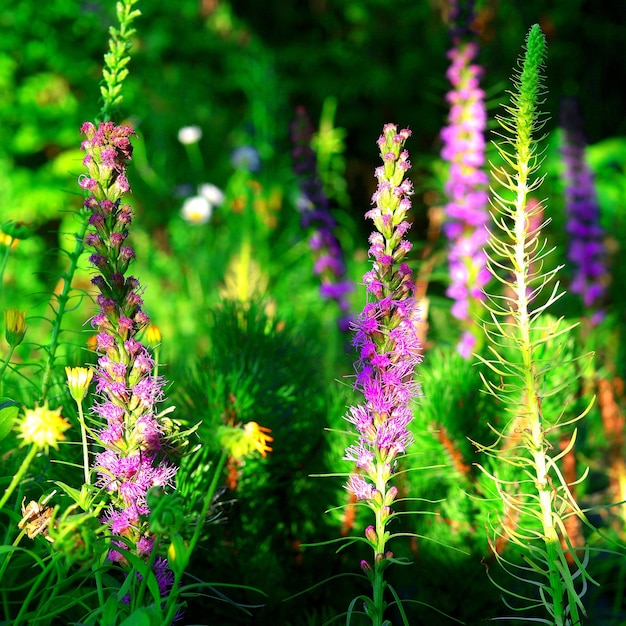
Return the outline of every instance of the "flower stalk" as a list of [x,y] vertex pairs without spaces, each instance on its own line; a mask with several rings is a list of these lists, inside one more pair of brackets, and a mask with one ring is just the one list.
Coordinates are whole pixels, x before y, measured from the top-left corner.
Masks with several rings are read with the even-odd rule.
[[[540,360],[536,353],[543,345],[568,332],[572,327],[562,327],[561,320],[551,321],[542,315],[562,294],[554,284],[546,301],[538,306],[536,298],[562,268],[543,269],[548,253],[540,240],[541,227],[535,218],[544,208],[528,196],[541,185],[542,178],[536,176],[541,160],[536,133],[544,126],[538,107],[542,91],[541,70],[545,53],[545,36],[536,24],[528,33],[521,73],[513,82],[515,86],[510,105],[504,107],[509,116],[497,118],[503,130],[503,141],[495,145],[505,164],[494,169],[494,178],[502,188],[493,192],[494,222],[500,231],[491,234],[489,241],[488,268],[504,284],[509,295],[489,299],[485,305],[491,317],[491,323],[484,328],[490,343],[491,359],[480,359],[496,376],[497,383],[483,378],[489,392],[504,403],[514,420],[509,432],[499,433],[504,447],[476,445],[479,450],[496,458],[503,472],[514,472],[508,481],[481,468],[493,480],[506,508],[510,506],[521,518],[517,528],[512,528],[503,521],[497,531],[524,552],[525,566],[512,565],[496,552],[495,557],[507,569],[515,568],[517,580],[523,580],[519,572],[527,573],[529,584],[539,587],[542,601],[555,626],[580,623],[580,616],[584,611],[574,578],[591,580],[566,536],[565,515],[575,514],[583,518],[556,463],[573,448],[576,431],[557,457],[550,457],[550,436],[559,426],[562,416],[544,415],[541,401],[563,390],[548,388],[545,375],[563,363]],[[579,571],[574,573],[570,569],[566,557],[574,562]],[[501,278],[499,270],[508,271],[511,278]],[[511,592],[518,600],[523,596]],[[518,485],[528,485],[527,491]]]
[[70,298],[73,278],[84,249],[84,237],[88,227],[88,214],[81,211],[78,216],[79,224],[78,230],[75,234],[75,248],[69,256],[70,260],[68,269],[62,277],[63,281],[63,288],[57,298],[57,304],[52,322],[50,341],[46,349],[46,360],[39,399],[40,403],[45,402],[49,393],[56,360],[56,355],[62,330],[62,323],[66,308]]
[[[110,120],[122,101],[122,84],[128,73],[127,65],[130,61],[129,52],[132,44],[131,39],[135,32],[131,22],[142,13],[133,7],[139,0],[121,0],[116,3],[116,13],[118,21],[118,27],[113,26],[109,27],[109,51],[104,55],[103,80],[100,87],[102,99],[100,117],[105,120]],[[57,299],[57,306],[54,312],[50,342],[46,349],[47,357],[42,380],[39,403],[45,402],[48,396],[52,379],[63,319],[72,288],[72,282],[84,249],[84,240],[89,224],[89,211],[81,211],[79,215],[79,225],[75,237],[75,248],[69,256],[70,260],[69,266],[63,277],[63,288]]]
[[[103,426],[97,433],[97,441],[105,450],[96,454],[93,468],[98,477],[95,485],[105,489],[111,499],[111,505],[103,520],[110,526],[115,546],[133,551],[148,562],[153,563],[158,580],[164,582],[162,594],[168,590],[171,577],[163,574],[167,567],[165,560],[152,555],[155,538],[149,531],[147,493],[152,486],[166,488],[172,485],[176,467],[167,460],[168,439],[165,425],[159,421],[157,405],[163,398],[163,380],[154,374],[155,362],[148,350],[137,338],[151,322],[143,309],[140,284],[137,278],[125,275],[136,253],[126,243],[132,221],[132,208],[123,202],[123,196],[131,190],[125,173],[132,156],[130,138],[135,132],[128,126],[117,126],[110,122],[100,123],[97,127],[87,121],[81,129],[86,138],[81,147],[86,153],[84,161],[88,174],[80,179],[79,184],[86,192],[85,206],[91,213],[89,221],[91,229],[84,241],[94,250],[90,260],[97,273],[92,282],[100,293],[97,298],[99,312],[92,320],[92,325],[98,332],[96,338],[99,357],[95,370],[96,390],[99,400],[94,407],[94,412]],[[123,553],[114,548],[108,555],[111,560],[126,563]]]
[[87,395],[89,386],[93,377],[93,370],[90,368],[83,368],[79,367],[75,368],[65,367],[68,387],[71,395],[77,406],[79,423],[81,428],[81,441],[83,453],[83,467],[85,484],[90,485],[90,472],[89,451],[87,439],[87,428],[84,417],[82,405],[83,401]]
[[371,219],[376,229],[370,237],[369,253],[373,260],[373,269],[365,274],[364,279],[369,300],[356,322],[353,344],[359,351],[355,389],[363,394],[365,401],[352,407],[345,419],[357,429],[357,441],[346,450],[344,459],[356,463],[356,471],[351,474],[347,486],[348,491],[372,510],[375,517],[375,525],[367,528],[365,536],[373,551],[373,562],[363,561],[361,567],[372,583],[372,597],[366,600],[366,612],[374,625],[382,625],[386,604],[384,598],[387,585],[383,573],[394,555],[386,548],[391,536],[386,527],[394,515],[392,505],[398,493],[397,488],[390,484],[398,459],[413,441],[408,426],[413,417],[412,404],[419,394],[419,387],[415,379],[414,368],[422,360],[417,332],[417,308],[411,270],[403,260],[412,246],[404,237],[410,226],[406,218],[411,205],[409,198],[413,191],[411,181],[404,178],[410,164],[404,145],[411,132],[407,129],[399,131],[394,124],[386,124],[378,141],[383,165],[376,169],[378,187],[372,199],[375,207],[366,213],[366,218]]
[[449,242],[448,256],[450,281],[446,294],[454,300],[451,310],[452,315],[461,322],[462,334],[457,346],[458,352],[465,358],[469,358],[474,350],[480,350],[483,334],[475,320],[484,299],[483,289],[490,279],[490,274],[486,267],[486,257],[483,248],[488,238],[486,227],[489,219],[488,204],[488,176],[485,170],[485,134],[487,123],[485,92],[479,87],[483,68],[475,62],[479,49],[470,27],[473,17],[473,0],[466,2],[466,14],[460,11],[463,0],[452,1],[451,30],[453,45],[448,54],[451,64],[446,74],[452,88],[445,97],[450,105],[448,124],[441,132],[442,146],[441,156],[449,164],[448,175],[444,188],[446,196],[444,232]]

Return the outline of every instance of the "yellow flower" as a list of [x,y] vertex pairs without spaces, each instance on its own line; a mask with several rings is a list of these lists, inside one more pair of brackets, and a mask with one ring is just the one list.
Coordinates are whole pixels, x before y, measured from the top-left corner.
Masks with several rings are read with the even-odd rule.
[[11,236],[0,231],[0,245],[6,247],[11,246],[12,251],[17,247],[19,243],[18,239]]
[[255,422],[247,422],[243,428],[247,441],[250,446],[260,452],[263,457],[266,457],[266,453],[272,451],[272,448],[266,444],[273,441],[273,437],[269,436],[271,429],[259,425]]
[[227,449],[231,456],[236,459],[240,459],[251,454],[254,450],[259,451],[264,458],[273,449],[266,444],[274,439],[269,435],[271,429],[260,426],[255,422],[248,422],[242,428],[238,426],[234,427],[224,426],[219,428],[217,435],[222,446]]
[[69,428],[70,424],[61,417],[61,408],[54,410],[48,409],[47,402],[44,406],[26,410],[24,416],[19,425],[20,434],[17,436],[23,440],[25,444],[33,444],[39,448],[44,449],[47,453],[49,445],[58,450],[58,442],[65,439],[63,432]]
[[24,338],[26,330],[26,325],[25,321],[26,315],[26,311],[21,311],[17,309],[4,309],[5,327],[5,336],[9,345],[15,348],[21,343]]
[[151,324],[146,328],[146,340],[148,344],[154,346],[161,343],[162,339],[162,335],[160,329],[157,325]]
[[86,396],[88,389],[93,377],[94,372],[91,368],[77,367],[73,368],[67,367],[65,369],[67,378],[67,382],[72,398],[78,403],[82,402]]

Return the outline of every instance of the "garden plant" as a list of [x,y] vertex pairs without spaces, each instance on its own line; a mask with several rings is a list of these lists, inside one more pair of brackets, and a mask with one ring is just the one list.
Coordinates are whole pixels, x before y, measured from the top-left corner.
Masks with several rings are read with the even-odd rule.
[[[186,0],[166,5],[135,0],[86,3],[64,0],[40,9],[33,1],[0,10],[5,40],[0,46],[0,302],[3,313],[0,358],[0,625],[97,626],[250,624],[407,626],[487,623],[616,626],[626,623],[625,311],[626,276],[619,258],[626,238],[626,114],[606,130],[584,85],[592,85],[620,113],[592,58],[586,77],[573,74],[583,46],[566,40],[584,14],[581,2],[551,13],[534,0],[522,11],[507,2],[456,0],[413,2],[403,16],[379,1],[309,2],[306,6]],[[568,79],[551,76],[551,58]],[[588,22],[597,29],[604,18],[591,13]]]

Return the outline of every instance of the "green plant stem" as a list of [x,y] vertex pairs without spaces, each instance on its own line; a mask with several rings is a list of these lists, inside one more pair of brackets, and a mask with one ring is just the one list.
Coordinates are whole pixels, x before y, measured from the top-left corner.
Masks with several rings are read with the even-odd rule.
[[175,578],[170,595],[167,601],[167,611],[164,623],[166,625],[171,624],[177,610],[176,603],[177,593],[182,575],[188,564],[189,557],[193,552],[200,538],[204,524],[218,484],[228,457],[228,452],[223,450],[216,466],[211,482],[207,491],[194,533],[185,551],[183,566],[173,568],[175,573]]
[[191,168],[193,174],[196,179],[204,173],[204,163],[201,151],[197,142],[192,142],[194,143],[184,145]]
[[555,626],[563,626],[565,617],[565,608],[563,602],[563,581],[558,566],[560,559],[560,543],[554,520],[554,514],[552,502],[553,491],[548,474],[548,465],[546,457],[546,441],[532,349],[528,292],[528,279],[529,263],[527,247],[533,245],[533,241],[528,243],[528,219],[526,214],[527,196],[529,191],[528,180],[531,169],[529,164],[531,156],[530,150],[523,148],[529,144],[529,138],[518,147],[517,176],[517,189],[514,219],[515,242],[514,247],[514,265],[517,308],[516,314],[519,332],[518,343],[523,362],[524,380],[524,389],[522,415],[528,420],[527,435],[527,445],[532,455],[541,512],[543,539],[546,547],[548,564],[548,578]]
[[[143,600],[147,586],[148,576],[143,576],[140,583],[139,589],[135,598],[134,599],[134,606],[138,608],[142,606]],[[159,547],[159,535],[156,535],[155,539],[154,544],[151,551],[150,556],[147,562],[147,566],[149,570],[153,570],[154,565]]]
[[[375,520],[376,544],[374,551],[371,612],[370,617],[372,622],[372,626],[382,626],[385,608],[384,593],[386,585],[384,577],[384,570],[386,566],[385,557],[387,536],[386,531],[386,524],[389,516],[388,508],[382,505],[376,505],[375,514]],[[387,492],[387,481],[384,475],[385,471],[385,463],[378,461],[377,466],[376,489],[384,502]]]
[[103,608],[105,601],[103,589],[102,574],[99,563],[94,563],[91,568],[94,575],[95,580],[96,584],[96,590],[98,598],[98,605]]
[[[23,601],[19,612],[15,620],[12,624],[12,626],[18,626],[24,619],[28,611],[28,607],[35,594],[44,581],[47,579],[49,572],[55,568],[57,564],[56,560],[53,559],[43,571],[34,579],[26,597]],[[52,584],[47,586],[52,596],[56,595],[56,591],[57,585]]]
[[[3,556],[0,567],[0,581],[2,581],[11,559],[13,555],[13,551],[4,553]],[[26,533],[26,529],[23,529],[12,543],[11,546],[15,548],[17,547]],[[9,616],[8,615],[8,608],[5,604],[5,615]],[[8,619],[8,617],[5,618]]]
[[82,402],[77,402],[78,413],[78,417],[81,429],[81,438],[83,453],[84,479],[86,485],[90,485],[89,454],[86,427],[82,406]]
[[9,498],[22,479],[28,468],[39,450],[39,447],[33,444],[16,473],[13,477],[3,496],[0,500],[0,511],[4,506]]
[[58,304],[52,326],[50,342],[47,351],[47,358],[40,392],[39,404],[44,403],[48,395],[61,331],[61,325],[72,287],[72,281],[78,265],[79,260],[84,248],[84,238],[88,225],[88,213],[79,213],[81,221],[76,237],[75,247],[70,256],[70,265],[63,277],[64,283],[62,291],[58,298]]
[[0,267],[0,295],[2,291],[3,278],[7,263],[10,253],[12,245],[15,240],[12,236],[9,242],[3,255]]
[[1,381],[5,371],[7,367],[10,362],[15,349],[14,345],[9,345],[9,351],[7,356],[1,368],[0,369],[0,381]]

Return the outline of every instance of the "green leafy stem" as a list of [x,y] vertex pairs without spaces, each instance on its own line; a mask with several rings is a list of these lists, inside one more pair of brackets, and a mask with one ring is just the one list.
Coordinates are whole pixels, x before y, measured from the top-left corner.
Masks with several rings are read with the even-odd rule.
[[[555,420],[543,414],[542,399],[557,392],[546,387],[546,374],[559,365],[553,357],[552,363],[537,357],[540,347],[567,333],[573,326],[563,327],[561,319],[550,323],[542,313],[563,295],[557,282],[550,286],[551,292],[544,303],[537,305],[537,297],[554,279],[560,267],[544,270],[544,263],[551,252],[540,239],[542,226],[534,226],[543,207],[528,203],[529,195],[541,185],[542,177],[536,176],[542,160],[535,135],[544,125],[538,106],[542,90],[541,70],[546,49],[545,38],[539,26],[535,24],[528,33],[521,72],[513,80],[515,88],[509,105],[504,107],[507,116],[497,118],[502,130],[495,146],[505,165],[492,167],[494,178],[502,192],[492,190],[494,211],[493,220],[500,233],[489,238],[488,266],[493,275],[504,285],[505,295],[489,298],[486,308],[491,318],[484,330],[490,341],[490,358],[480,359],[500,380],[498,384],[482,376],[488,391],[503,402],[513,418],[508,433],[500,433],[499,441],[509,441],[502,449],[477,444],[480,450],[513,468],[514,476],[507,481],[482,468],[494,481],[506,508],[513,509],[520,516],[526,515],[526,527],[510,528],[504,523],[499,531],[524,551],[525,566],[516,566],[498,557],[499,562],[509,569],[519,568],[529,575],[538,575],[541,601],[555,626],[580,623],[580,612],[585,612],[573,578],[589,579],[583,565],[570,545],[564,525],[565,516],[575,514],[582,516],[555,462],[565,454],[550,458],[548,435],[559,426],[560,417]],[[580,570],[572,574],[565,558],[567,552]],[[527,489],[526,493],[510,493],[523,487]],[[573,446],[574,432],[568,450]],[[537,599],[526,598],[535,604]]]

